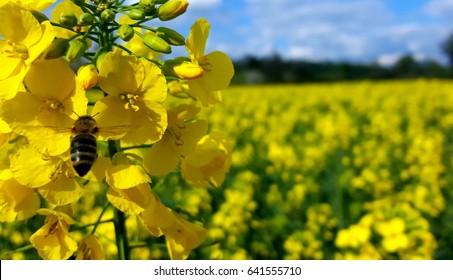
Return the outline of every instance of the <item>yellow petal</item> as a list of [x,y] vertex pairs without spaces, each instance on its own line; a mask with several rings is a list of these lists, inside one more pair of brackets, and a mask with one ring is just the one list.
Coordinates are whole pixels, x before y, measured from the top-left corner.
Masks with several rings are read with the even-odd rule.
[[118,209],[123,212],[129,215],[137,215],[145,210],[149,205],[152,199],[152,195],[151,190],[149,184],[143,184],[127,189],[117,189],[111,186],[108,190],[107,195],[108,200]]
[[20,0],[20,1],[24,7],[38,11],[44,10],[46,9],[52,4],[56,2],[56,0]]
[[164,205],[154,196],[154,199],[151,199],[150,205],[139,216],[143,224],[153,235],[157,237],[162,235],[168,229],[174,226],[177,222],[177,216],[173,212],[173,211],[168,208]]
[[199,18],[192,26],[187,40],[186,48],[190,54],[192,52],[196,59],[203,56],[208,36],[209,36],[210,26],[207,20],[203,18]]
[[144,160],[143,162],[144,166],[151,175],[160,176],[166,175],[177,167],[180,161],[181,154],[176,148],[173,140],[168,136],[164,136],[161,140],[152,146],[148,153],[144,156]]
[[39,187],[51,182],[53,176],[61,163],[61,159],[56,157],[45,158],[32,147],[30,146],[23,146],[11,159],[11,170],[15,179],[21,184],[34,188]]
[[49,183],[43,186],[38,189],[39,193],[49,202],[56,205],[64,205],[69,204],[79,199],[82,195],[84,190],[82,185],[77,181],[73,178],[69,178],[62,174],[60,174],[56,180]]
[[122,50],[118,49],[116,51],[107,53],[99,69],[99,74],[98,81],[99,85],[104,91],[110,95],[118,96],[119,94],[135,93],[141,84],[144,78],[144,73],[145,71],[142,63],[134,56],[126,55]]
[[146,106],[141,106],[139,110],[131,113],[131,124],[136,126],[128,131],[128,133],[120,140],[127,145],[140,144],[151,144],[156,142],[161,139],[167,127],[167,114],[165,108],[160,104],[146,104]]
[[151,180],[142,167],[137,165],[128,165],[122,164],[120,165],[114,165],[107,169],[106,174],[106,180],[110,186],[112,186],[118,189],[127,189],[141,184],[150,183]]
[[62,58],[47,60],[42,60],[33,64],[25,78],[25,82],[31,93],[39,96],[43,99],[59,100],[61,101],[67,97],[72,93],[75,86],[75,80],[76,76],[69,66],[68,62]]
[[199,65],[195,63],[185,61],[180,64],[173,67],[173,70],[177,77],[181,78],[182,79],[192,79],[201,78],[204,74],[203,68]]
[[[2,205],[0,212],[0,221],[4,221],[11,222],[15,220],[22,220],[27,219],[36,214],[36,212],[40,206],[40,200],[34,190],[30,188],[17,183],[17,181],[13,179],[10,179],[4,182],[0,181],[0,205]],[[5,209],[9,214],[9,218],[5,219]]]
[[200,78],[200,82],[203,88],[208,91],[217,91],[226,89],[229,86],[230,82],[234,75],[234,69],[233,64],[230,58],[224,53],[219,51],[215,51],[205,56],[206,61],[210,64],[209,71],[205,71],[205,74]]
[[187,258],[192,250],[201,245],[207,236],[207,230],[202,227],[193,224],[179,218],[178,226],[174,228],[171,232],[165,232],[167,247],[171,259],[176,260],[174,259],[182,260]]
[[124,106],[124,102],[117,96],[107,96],[101,100],[96,103],[93,109],[92,113],[96,121],[99,128],[99,140],[113,139],[112,140],[118,139],[125,135],[130,129],[135,127],[131,123],[131,111],[126,109]]
[[154,64],[147,60],[142,58],[140,61],[144,68],[144,79],[137,93],[143,94],[143,99],[148,102],[155,103],[159,103],[163,102],[166,98],[167,94],[167,86],[165,77],[162,73],[161,69]]
[[85,236],[80,243],[78,250],[76,254],[76,260],[104,260],[105,258],[105,254],[102,246],[98,239],[95,235],[90,234],[90,235]]
[[201,84],[200,79],[196,79],[192,80],[188,80],[187,83],[189,87],[189,94],[195,98],[196,99],[200,101],[203,106],[215,105],[216,104],[222,103],[223,99],[222,96],[219,91],[209,91],[204,88],[202,82]]

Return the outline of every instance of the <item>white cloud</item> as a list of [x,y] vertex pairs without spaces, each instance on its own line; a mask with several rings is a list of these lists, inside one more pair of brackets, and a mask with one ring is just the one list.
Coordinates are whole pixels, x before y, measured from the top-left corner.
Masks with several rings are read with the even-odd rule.
[[440,16],[448,18],[452,18],[451,17],[453,13],[453,0],[430,0],[425,9],[428,13],[434,16]]

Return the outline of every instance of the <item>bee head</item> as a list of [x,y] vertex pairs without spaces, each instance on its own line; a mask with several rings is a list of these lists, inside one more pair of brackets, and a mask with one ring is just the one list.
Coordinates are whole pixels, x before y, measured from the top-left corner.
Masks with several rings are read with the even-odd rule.
[[87,116],[81,116],[76,120],[72,129],[72,132],[77,133],[89,133],[94,134],[98,133],[98,128],[96,122],[92,116],[85,115]]

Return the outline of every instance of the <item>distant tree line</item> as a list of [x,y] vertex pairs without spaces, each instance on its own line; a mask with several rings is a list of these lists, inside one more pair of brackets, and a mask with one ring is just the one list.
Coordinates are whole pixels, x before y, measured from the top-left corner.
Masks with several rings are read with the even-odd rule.
[[235,76],[232,82],[237,84],[276,83],[292,83],[315,82],[368,79],[372,80],[395,79],[419,78],[423,77],[428,78],[453,78],[453,32],[441,46],[443,51],[449,59],[449,66],[443,65],[434,60],[416,61],[413,56],[409,55],[402,56],[393,66],[385,67],[376,63],[364,64],[357,64],[345,62],[313,62],[305,60],[284,60],[277,54],[264,58],[249,56],[234,62],[235,68]]
[[402,56],[392,67],[385,67],[376,63],[368,64],[356,64],[345,62],[313,62],[302,60],[284,60],[278,55],[273,55],[272,57],[260,58],[249,56],[234,62],[236,73],[232,83],[244,84],[247,83],[292,83],[315,82],[370,79],[371,80],[417,78],[421,77],[434,78],[452,78],[453,74],[450,68],[439,63],[433,60],[418,62],[410,55]]

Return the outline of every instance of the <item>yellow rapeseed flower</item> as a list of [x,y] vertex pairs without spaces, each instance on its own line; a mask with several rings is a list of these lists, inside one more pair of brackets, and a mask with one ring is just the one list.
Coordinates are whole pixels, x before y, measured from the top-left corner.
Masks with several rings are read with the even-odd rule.
[[[102,90],[109,95],[97,102],[93,109],[93,114],[100,114],[97,117],[97,122],[100,127],[125,125],[130,127],[134,125],[134,129],[130,129],[122,139],[122,143],[139,144],[149,144],[160,140],[167,126],[167,114],[165,109],[161,103],[165,100],[167,93],[166,81],[160,69],[155,65],[145,59],[138,59],[134,56],[129,55],[117,48],[115,51],[107,53],[99,69],[99,74],[98,83]],[[102,138],[102,132],[98,135]]]
[[25,220],[36,214],[36,212],[40,206],[40,200],[38,195],[33,189],[18,183],[12,176],[11,172],[8,169],[8,172],[2,172],[2,178],[0,178],[0,222],[12,222],[16,220]]
[[186,104],[182,104],[175,108],[167,111],[168,122],[168,126],[162,139],[154,145],[144,157],[144,165],[145,167],[151,175],[165,175],[175,169],[181,160],[181,156],[186,156],[192,152],[200,139],[207,132],[207,122],[203,120],[196,120],[188,121],[192,118],[199,112],[200,108]]
[[30,241],[34,247],[38,250],[39,255],[44,259],[53,260],[62,260],[67,259],[72,256],[77,249],[77,244],[71,237],[68,230],[69,226],[75,222],[70,217],[70,216],[63,212],[47,209],[39,209],[38,213],[46,216],[46,220],[44,226],[39,229],[30,237]]
[[44,21],[40,24],[32,13],[11,2],[0,7],[0,19],[1,23],[0,28],[0,43],[0,62],[2,66],[2,71],[0,71],[0,99],[10,99],[14,97],[20,88],[21,84],[31,65],[39,56],[52,42],[55,36],[54,30],[49,21]]
[[185,157],[185,158],[182,162],[182,167],[181,167],[183,178],[194,185],[201,186],[208,186],[211,184],[217,187],[222,184],[230,167],[231,161],[232,142],[221,133],[215,133],[217,132],[204,136],[198,143],[194,152]]
[[87,100],[84,94],[84,91],[80,84],[76,82],[76,77],[66,60],[61,58],[50,60],[43,60],[33,64],[25,78],[25,83],[29,92],[19,92],[15,98],[5,101],[0,104],[0,117],[11,127],[14,132],[27,137],[31,145],[40,152],[45,155],[60,155],[69,149],[70,143],[71,128],[77,115],[82,115],[86,114],[87,106]]
[[192,26],[189,35],[187,39],[186,48],[192,61],[183,63],[173,68],[176,75],[184,79],[188,79],[187,83],[190,89],[190,94],[201,102],[205,106],[218,103],[222,101],[219,91],[227,88],[234,74],[234,67],[229,57],[224,53],[220,51],[215,51],[208,54],[204,55],[207,40],[209,35],[210,26],[206,19],[200,18]]

